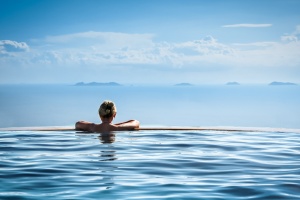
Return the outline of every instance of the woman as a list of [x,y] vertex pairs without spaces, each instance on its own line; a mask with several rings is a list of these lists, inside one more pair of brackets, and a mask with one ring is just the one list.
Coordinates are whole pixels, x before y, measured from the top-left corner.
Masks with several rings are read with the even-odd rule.
[[111,124],[116,115],[117,111],[115,104],[111,101],[105,100],[101,105],[98,111],[100,118],[102,122],[101,124],[97,124],[89,122],[83,121],[78,121],[75,125],[76,130],[81,130],[91,132],[95,132],[104,133],[114,131],[135,130],[133,129],[139,128],[140,123],[136,120],[131,120],[124,122],[115,124]]

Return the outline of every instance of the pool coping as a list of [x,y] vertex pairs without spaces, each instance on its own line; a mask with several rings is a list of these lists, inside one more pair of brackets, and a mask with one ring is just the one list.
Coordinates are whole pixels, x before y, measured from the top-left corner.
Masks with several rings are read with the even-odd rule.
[[[236,132],[241,131],[246,132],[244,131],[251,132],[289,132],[300,133],[300,129],[281,128],[259,127],[237,127],[223,126],[211,127],[201,126],[197,127],[187,126],[160,126],[162,127],[154,126],[144,126],[146,127],[141,127],[137,129],[134,130],[137,131],[158,131],[162,130],[177,131],[227,131]],[[76,129],[71,126],[40,126],[38,127],[14,127],[0,128],[0,131],[76,131]]]

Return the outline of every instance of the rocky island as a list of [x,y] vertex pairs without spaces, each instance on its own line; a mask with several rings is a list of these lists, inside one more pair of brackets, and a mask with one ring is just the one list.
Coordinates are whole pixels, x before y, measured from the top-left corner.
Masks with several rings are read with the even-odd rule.
[[121,84],[114,82],[103,83],[97,82],[91,82],[87,83],[81,82],[79,82],[74,85],[76,86],[121,86]]
[[286,86],[293,85],[297,85],[297,84],[289,82],[278,82],[274,81],[276,82],[272,82],[268,85],[273,86]]
[[192,84],[188,83],[178,83],[180,84],[175,84],[175,86],[194,86]]
[[226,85],[240,85],[240,83],[236,82],[230,82],[226,83]]

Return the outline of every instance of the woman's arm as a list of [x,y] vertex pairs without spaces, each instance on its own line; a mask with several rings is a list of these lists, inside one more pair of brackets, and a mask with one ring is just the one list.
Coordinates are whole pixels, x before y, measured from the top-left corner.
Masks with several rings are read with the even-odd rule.
[[85,121],[78,121],[77,123],[76,121],[75,128],[76,130],[91,131],[92,131],[92,127],[94,126],[94,123],[89,122]]
[[139,128],[140,122],[136,120],[128,120],[128,121],[115,124],[114,124],[117,128],[117,130],[132,130],[138,128]]

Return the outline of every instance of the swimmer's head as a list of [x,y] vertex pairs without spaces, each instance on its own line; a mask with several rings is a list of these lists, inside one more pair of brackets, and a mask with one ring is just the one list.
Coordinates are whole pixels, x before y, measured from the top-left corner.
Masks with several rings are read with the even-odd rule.
[[107,118],[114,117],[116,114],[117,110],[115,104],[111,101],[107,100],[103,102],[100,107],[98,111],[100,117],[103,118]]

